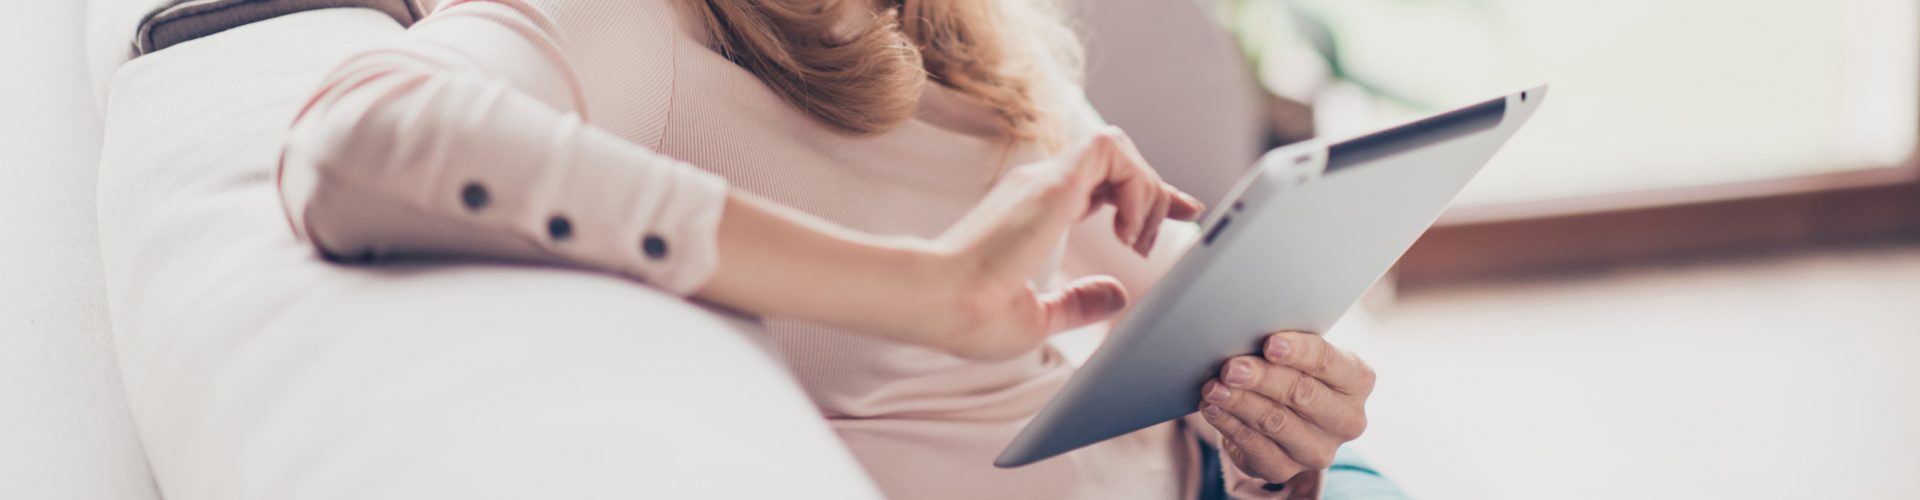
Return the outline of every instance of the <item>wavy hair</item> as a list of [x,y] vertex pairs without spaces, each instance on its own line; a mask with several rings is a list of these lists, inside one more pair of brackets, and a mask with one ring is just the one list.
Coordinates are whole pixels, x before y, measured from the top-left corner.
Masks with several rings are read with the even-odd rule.
[[928,79],[981,101],[994,110],[1000,130],[1011,139],[1052,141],[1053,115],[1043,106],[1045,87],[1039,83],[1045,71],[1057,71],[1077,79],[1081,51],[1058,6],[1046,0],[687,0],[703,18],[716,50],[761,79],[786,101],[828,125],[858,136],[885,131],[914,115],[922,86]]

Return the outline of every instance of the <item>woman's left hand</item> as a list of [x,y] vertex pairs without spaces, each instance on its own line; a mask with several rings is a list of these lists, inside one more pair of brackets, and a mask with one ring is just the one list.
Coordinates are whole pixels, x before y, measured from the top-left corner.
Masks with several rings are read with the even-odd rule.
[[1350,352],[1332,346],[1321,336],[1297,332],[1282,332],[1269,336],[1262,356],[1241,356],[1227,361],[1217,378],[1208,381],[1202,390],[1201,412],[1206,420],[1221,433],[1221,450],[1243,473],[1274,483],[1289,483],[1296,479],[1318,481],[1317,473],[1331,466],[1338,447],[1359,437],[1368,425],[1364,405],[1375,384],[1375,372],[1362,360]]

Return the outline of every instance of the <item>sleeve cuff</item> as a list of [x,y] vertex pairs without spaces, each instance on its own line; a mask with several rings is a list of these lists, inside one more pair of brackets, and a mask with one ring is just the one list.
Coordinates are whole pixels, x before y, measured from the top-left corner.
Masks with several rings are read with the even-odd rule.
[[717,231],[729,190],[727,182],[718,175],[647,150],[601,130],[583,126],[574,128],[581,148],[556,148],[582,155],[572,160],[556,159],[550,171],[572,171],[583,175],[561,175],[551,192],[552,203],[560,211],[605,219],[587,221],[586,226],[606,237],[585,234],[556,250],[573,258],[595,262],[601,266],[647,282],[668,292],[686,297],[705,285],[718,267]]
[[728,195],[728,185],[722,177],[682,162],[674,168],[663,169],[670,174],[672,191],[665,196],[651,231],[638,236],[642,261],[638,264],[643,273],[651,274],[650,281],[665,290],[683,296],[691,295],[707,283],[717,270],[719,263],[717,233]]

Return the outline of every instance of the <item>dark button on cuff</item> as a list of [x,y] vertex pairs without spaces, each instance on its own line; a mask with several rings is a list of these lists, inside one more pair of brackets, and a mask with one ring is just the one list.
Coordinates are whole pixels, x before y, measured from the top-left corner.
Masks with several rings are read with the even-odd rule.
[[642,248],[646,256],[654,260],[660,260],[665,258],[668,253],[668,247],[666,241],[659,236],[650,234],[645,237],[642,242]]
[[471,211],[477,212],[486,207],[489,201],[490,197],[486,189],[477,183],[470,183],[464,186],[460,194],[463,205]]
[[547,230],[551,238],[555,241],[564,241],[570,238],[572,231],[570,222],[566,217],[557,215],[550,218],[547,223]]
[[366,248],[356,253],[338,253],[322,251],[321,256],[328,261],[345,264],[363,264],[372,263],[377,260],[376,252],[371,248]]

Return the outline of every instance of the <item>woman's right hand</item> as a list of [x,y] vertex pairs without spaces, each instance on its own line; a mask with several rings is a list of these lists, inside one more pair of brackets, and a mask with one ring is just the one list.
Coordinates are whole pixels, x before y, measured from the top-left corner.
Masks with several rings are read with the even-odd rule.
[[1005,359],[1032,351],[1054,333],[1101,321],[1126,307],[1128,295],[1116,279],[1102,276],[1082,278],[1054,291],[1040,291],[1029,282],[1061,242],[1069,227],[1108,203],[1115,206],[1114,236],[1143,256],[1153,247],[1163,219],[1194,221],[1204,208],[1200,202],[1163,181],[1145,161],[1130,139],[1118,129],[1110,127],[1053,158],[1013,168],[975,208],[933,242],[930,274],[944,277],[943,296],[952,307],[925,317],[915,341],[965,358],[987,360]]
[[1127,294],[1112,277],[1086,277],[1057,290],[1043,291],[1028,283],[1061,243],[1069,227],[1104,205],[1115,205],[1114,236],[1143,255],[1152,247],[1163,219],[1192,220],[1203,210],[1200,203],[1162,181],[1122,132],[1110,128],[1050,159],[1013,168],[974,208],[935,240],[874,235],[846,229],[740,190],[731,191],[717,231],[719,259],[713,276],[693,295],[705,301],[752,314],[806,320],[978,360],[1001,360],[1031,352],[1054,333],[1106,319],[1126,306]]

